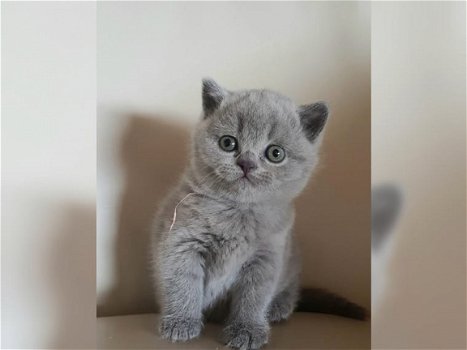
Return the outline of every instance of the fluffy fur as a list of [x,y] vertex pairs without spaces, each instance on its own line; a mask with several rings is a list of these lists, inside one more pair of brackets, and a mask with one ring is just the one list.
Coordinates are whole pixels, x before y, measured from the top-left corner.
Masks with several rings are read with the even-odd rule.
[[[294,218],[293,199],[302,191],[318,160],[318,152],[328,112],[326,104],[318,103],[298,107],[288,98],[278,93],[266,90],[227,91],[212,80],[203,80],[203,117],[193,134],[191,161],[182,179],[163,204],[155,220],[153,255],[157,261],[155,273],[162,311],[160,330],[162,337],[174,341],[185,341],[198,336],[203,328],[203,320],[216,315],[225,322],[224,337],[227,345],[240,349],[257,349],[268,341],[270,323],[284,320],[291,315],[299,298],[299,256],[291,234]],[[280,163],[273,163],[264,155],[269,145],[278,145],[285,150],[286,158]],[[235,136],[239,148],[233,152],[225,152],[219,145],[219,139],[225,135]],[[240,158],[254,163],[255,168],[246,177],[237,162]]]

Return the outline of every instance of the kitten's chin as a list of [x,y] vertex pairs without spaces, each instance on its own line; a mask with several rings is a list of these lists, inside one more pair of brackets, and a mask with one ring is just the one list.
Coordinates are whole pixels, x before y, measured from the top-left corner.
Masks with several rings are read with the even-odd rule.
[[237,202],[246,203],[252,203],[265,201],[273,199],[277,197],[278,193],[272,189],[271,185],[265,182],[251,174],[244,176],[243,173],[223,173],[215,172],[215,177],[208,177],[207,173],[213,174],[212,169],[210,172],[198,174],[199,175],[195,177],[201,179],[196,181],[196,187],[210,196]]
[[252,178],[244,177],[243,175],[232,179],[223,179],[223,185],[214,187],[209,187],[209,191],[215,196],[237,202],[246,203],[250,203],[262,201],[265,194],[261,187],[256,184]]
[[276,193],[271,191],[271,189],[266,186],[253,177],[244,177],[243,175],[232,181],[231,181],[227,191],[226,191],[229,198],[238,202],[246,203],[250,203],[261,202],[275,198]]

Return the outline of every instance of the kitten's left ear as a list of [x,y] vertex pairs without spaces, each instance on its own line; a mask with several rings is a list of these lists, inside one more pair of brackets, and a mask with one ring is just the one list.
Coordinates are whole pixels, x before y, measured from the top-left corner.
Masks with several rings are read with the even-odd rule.
[[323,129],[327,120],[329,112],[327,105],[323,102],[318,102],[312,104],[300,106],[297,111],[300,117],[301,123],[306,136],[310,142],[313,142]]
[[224,98],[227,96],[228,92],[212,79],[208,78],[202,79],[202,97],[204,116],[205,118],[212,114],[220,105]]

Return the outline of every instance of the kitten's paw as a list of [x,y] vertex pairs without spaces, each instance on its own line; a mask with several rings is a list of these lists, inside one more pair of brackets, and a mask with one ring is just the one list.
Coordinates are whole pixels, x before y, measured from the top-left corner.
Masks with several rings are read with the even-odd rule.
[[197,337],[200,335],[203,325],[202,321],[197,319],[184,318],[170,317],[162,317],[160,324],[160,334],[163,339],[169,340],[173,342],[180,341],[186,341]]
[[229,325],[224,329],[226,345],[232,348],[242,350],[250,350],[259,349],[262,345],[266,344],[268,340],[269,330],[269,326],[266,324],[253,324],[235,323],[230,325]]
[[269,308],[267,315],[267,318],[269,322],[273,322],[273,323],[282,321],[288,319],[293,312],[294,307],[288,303],[279,302],[273,301]]

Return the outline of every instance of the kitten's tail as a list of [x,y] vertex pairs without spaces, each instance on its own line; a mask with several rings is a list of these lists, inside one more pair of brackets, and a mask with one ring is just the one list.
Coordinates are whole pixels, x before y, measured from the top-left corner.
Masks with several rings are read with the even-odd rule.
[[323,313],[337,315],[359,320],[366,320],[368,316],[367,311],[362,307],[342,297],[320,288],[307,288],[301,290],[301,296],[296,308],[295,311],[308,312]]

